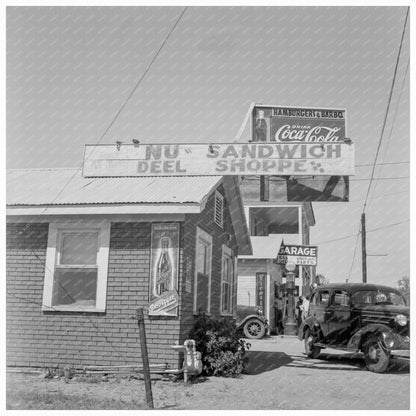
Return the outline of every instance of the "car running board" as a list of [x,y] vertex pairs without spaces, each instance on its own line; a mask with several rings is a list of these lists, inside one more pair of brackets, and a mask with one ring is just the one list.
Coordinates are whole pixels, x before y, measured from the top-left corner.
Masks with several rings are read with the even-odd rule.
[[313,345],[324,349],[326,348],[330,348],[344,351],[353,353],[358,351],[356,350],[358,349],[350,348],[346,347],[337,345],[331,345],[319,343],[314,343]]

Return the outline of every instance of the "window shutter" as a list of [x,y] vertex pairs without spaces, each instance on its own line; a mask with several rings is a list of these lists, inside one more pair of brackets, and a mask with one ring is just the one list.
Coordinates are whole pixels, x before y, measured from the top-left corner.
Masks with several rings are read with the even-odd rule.
[[214,221],[219,227],[223,228],[223,221],[224,201],[224,197],[217,191],[216,190],[215,197],[214,217]]

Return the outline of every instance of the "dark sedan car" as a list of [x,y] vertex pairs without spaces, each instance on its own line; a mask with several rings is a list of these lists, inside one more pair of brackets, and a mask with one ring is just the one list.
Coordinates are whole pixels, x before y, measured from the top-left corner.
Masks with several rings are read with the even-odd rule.
[[317,358],[322,348],[333,348],[351,352],[363,352],[368,370],[375,372],[384,372],[387,368],[391,357],[395,357],[410,360],[410,350],[409,327],[410,310],[400,292],[394,288],[373,284],[331,284],[316,288],[311,296],[308,314],[299,330],[299,339],[304,340],[305,350],[308,357]]

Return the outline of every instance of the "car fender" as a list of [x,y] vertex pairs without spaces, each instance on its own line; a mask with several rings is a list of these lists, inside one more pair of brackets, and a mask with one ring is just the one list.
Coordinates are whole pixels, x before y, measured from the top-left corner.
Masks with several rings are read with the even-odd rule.
[[246,322],[251,319],[256,319],[262,322],[266,327],[267,330],[268,326],[268,323],[266,318],[262,316],[253,314],[254,315],[249,315],[245,317],[244,318],[241,322],[237,323],[237,327],[239,328],[243,327]]
[[298,339],[303,341],[306,330],[306,329],[311,328],[317,327],[320,328],[320,326],[319,322],[316,318],[312,316],[308,316],[301,324],[298,331]]
[[379,333],[383,334],[383,341],[386,336],[392,334],[392,329],[387,326],[383,324],[376,324],[372,323],[365,326],[361,328],[356,332],[354,334],[350,339],[347,346],[348,348],[352,348],[357,350],[361,349],[362,345],[369,334],[375,333]]

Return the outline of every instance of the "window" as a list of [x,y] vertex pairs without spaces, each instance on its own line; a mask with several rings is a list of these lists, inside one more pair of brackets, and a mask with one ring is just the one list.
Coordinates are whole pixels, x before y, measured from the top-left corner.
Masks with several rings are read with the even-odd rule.
[[221,292],[221,315],[232,315],[232,307],[234,279],[234,272],[232,251],[230,248],[223,245],[222,248],[222,269]]
[[215,193],[215,198],[214,217],[214,221],[219,227],[223,228],[223,220],[224,202],[224,198],[222,194],[217,191]]
[[353,295],[353,300],[354,304],[377,304],[388,303],[396,305],[404,306],[405,302],[404,298],[400,295],[396,293],[392,292],[388,292],[380,290],[373,290],[369,291],[356,291]]
[[321,306],[325,306],[329,304],[329,292],[327,291],[322,291],[318,293],[317,304],[320,304]]
[[337,306],[349,306],[350,304],[350,294],[344,291],[340,290],[336,290],[334,293],[333,298],[333,304]]
[[203,312],[210,313],[211,282],[211,268],[212,246],[212,237],[207,233],[198,227],[197,229],[196,246],[195,275],[194,307],[194,313]]
[[51,223],[49,229],[47,254],[45,272],[45,280],[43,300],[43,310],[83,311],[100,312],[105,312],[110,230],[110,223],[89,221],[84,223]]
[[267,207],[249,207],[249,220],[251,236],[268,236],[272,234],[299,234],[299,207],[281,206],[269,206]]

